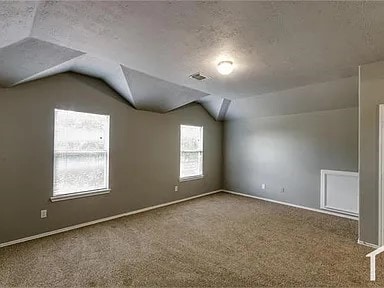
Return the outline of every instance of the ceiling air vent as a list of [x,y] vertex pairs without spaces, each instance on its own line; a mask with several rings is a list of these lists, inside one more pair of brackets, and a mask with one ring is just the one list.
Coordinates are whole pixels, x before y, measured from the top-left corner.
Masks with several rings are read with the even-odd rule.
[[208,78],[200,74],[200,72],[196,72],[198,73],[195,73],[191,75],[190,74],[190,78],[192,78],[200,81],[205,79]]

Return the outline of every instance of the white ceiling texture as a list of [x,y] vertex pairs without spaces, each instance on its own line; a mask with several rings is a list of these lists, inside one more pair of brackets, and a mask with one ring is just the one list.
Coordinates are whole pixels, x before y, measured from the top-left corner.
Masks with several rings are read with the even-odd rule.
[[[256,101],[270,97],[276,105],[285,94],[277,91],[287,90],[289,95],[298,87],[327,82],[331,83],[327,93],[342,94],[343,100],[336,100],[338,106],[355,104],[357,65],[384,60],[384,2],[273,1],[246,2],[236,1],[217,2],[77,1],[58,1],[18,2],[0,2],[0,85],[6,87],[67,71],[72,71],[103,79],[135,108],[164,113],[192,102],[199,102],[218,120],[237,118],[252,105],[259,106],[266,101]],[[219,74],[216,68],[217,62],[230,59],[234,64],[234,72],[226,76]],[[188,77],[195,72],[200,72],[208,78],[200,81]],[[313,102],[299,100],[296,105],[309,105],[313,111]],[[299,107],[299,111],[306,111],[305,107]],[[319,95],[316,101],[322,102]],[[328,96],[327,101],[334,101]]]

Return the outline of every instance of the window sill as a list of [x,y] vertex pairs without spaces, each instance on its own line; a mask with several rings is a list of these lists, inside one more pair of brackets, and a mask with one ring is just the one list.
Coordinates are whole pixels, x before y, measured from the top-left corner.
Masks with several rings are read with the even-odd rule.
[[179,182],[183,182],[196,180],[201,179],[205,176],[203,175],[195,175],[197,176],[193,176],[187,177],[179,178]]
[[53,196],[50,198],[51,202],[63,201],[68,200],[74,199],[87,197],[101,195],[110,193],[111,190],[109,189],[105,189],[101,190],[97,190],[82,192],[73,193],[69,194],[65,194],[61,195]]

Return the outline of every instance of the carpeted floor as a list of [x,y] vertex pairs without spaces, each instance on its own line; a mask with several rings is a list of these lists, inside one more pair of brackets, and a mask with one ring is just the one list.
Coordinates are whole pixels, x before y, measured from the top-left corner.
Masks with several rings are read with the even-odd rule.
[[198,199],[72,231],[0,249],[0,286],[44,286],[48,287],[99,286],[163,286],[173,287],[188,286],[201,287],[234,286],[238,287],[277,286],[317,286],[384,286],[384,262],[378,258],[378,282],[369,283],[369,261],[364,255],[373,250],[356,244],[357,221],[350,220],[233,195],[220,193]]

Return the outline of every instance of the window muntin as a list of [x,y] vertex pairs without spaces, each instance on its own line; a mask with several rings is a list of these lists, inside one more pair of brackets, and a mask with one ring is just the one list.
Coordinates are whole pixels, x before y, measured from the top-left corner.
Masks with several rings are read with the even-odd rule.
[[203,176],[203,127],[196,126],[180,125],[180,179],[194,178]]
[[53,196],[64,195],[85,192],[90,192],[109,189],[109,137],[110,119],[109,115],[102,115],[86,113],[55,109],[54,152],[54,171]]

